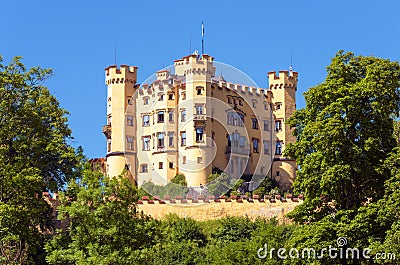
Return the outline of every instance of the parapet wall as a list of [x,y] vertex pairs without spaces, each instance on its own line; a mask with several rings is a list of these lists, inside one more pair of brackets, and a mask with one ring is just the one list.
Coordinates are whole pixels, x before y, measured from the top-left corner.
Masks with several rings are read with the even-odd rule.
[[217,198],[203,198],[193,199],[189,197],[185,199],[181,198],[162,200],[155,198],[152,201],[145,197],[138,202],[140,210],[156,219],[162,219],[169,214],[176,214],[181,217],[189,217],[199,221],[218,219],[230,216],[246,216],[253,220],[260,218],[270,219],[275,217],[281,222],[286,222],[285,215],[303,202],[303,196],[283,198],[279,195],[274,198],[260,198],[256,196],[252,199],[238,198],[234,196],[229,198],[225,197]]

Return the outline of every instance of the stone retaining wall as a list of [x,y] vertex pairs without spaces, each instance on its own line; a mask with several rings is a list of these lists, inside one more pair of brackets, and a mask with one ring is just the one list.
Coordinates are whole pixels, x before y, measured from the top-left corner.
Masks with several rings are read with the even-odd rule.
[[295,197],[290,195],[284,198],[277,194],[274,198],[259,198],[257,195],[252,198],[239,198],[235,196],[215,198],[211,196],[207,198],[182,198],[178,196],[173,199],[168,197],[161,201],[157,196],[150,200],[146,195],[139,202],[139,210],[157,219],[161,219],[170,214],[176,214],[182,217],[189,217],[199,221],[217,219],[229,216],[247,216],[253,220],[259,217],[268,219],[275,217],[282,222],[286,222],[284,215],[293,210],[295,207],[303,202],[303,196]]

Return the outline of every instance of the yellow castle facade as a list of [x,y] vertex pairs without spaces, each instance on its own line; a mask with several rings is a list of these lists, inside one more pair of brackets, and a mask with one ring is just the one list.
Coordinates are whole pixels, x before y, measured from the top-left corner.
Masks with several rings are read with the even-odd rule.
[[282,187],[289,189],[295,177],[296,162],[281,155],[288,143],[295,141],[290,128],[284,122],[295,112],[298,73],[291,70],[268,73],[269,85],[267,89],[232,83],[217,75],[213,56],[192,54],[175,61],[172,70],[157,71],[155,80],[147,84],[138,85],[137,80],[138,67],[123,65],[106,67],[105,72],[107,91],[107,124],[102,128],[107,140],[106,174],[111,177],[126,174],[139,185],[149,181],[158,184],[166,184],[177,174],[185,175],[188,186],[199,186],[207,183],[207,177],[216,168],[223,170],[231,177],[237,179],[246,174],[274,177]]

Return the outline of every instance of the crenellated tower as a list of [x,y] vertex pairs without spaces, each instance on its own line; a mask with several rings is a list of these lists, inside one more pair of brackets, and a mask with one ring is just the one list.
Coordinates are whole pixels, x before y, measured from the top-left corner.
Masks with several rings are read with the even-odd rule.
[[137,78],[137,67],[133,66],[122,65],[119,67],[115,65],[105,68],[105,82],[107,86],[107,124],[102,128],[107,140],[107,175],[110,177],[120,176],[123,172],[133,181],[137,181],[132,177],[136,175],[136,154],[137,148],[135,139],[136,135],[135,100],[134,100]]
[[295,177],[296,167],[295,161],[283,156],[284,148],[290,143],[294,143],[296,138],[292,135],[293,131],[286,123],[288,119],[292,116],[296,109],[296,93],[297,89],[298,73],[293,71],[291,67],[289,71],[279,71],[278,75],[274,72],[268,72],[269,88],[272,93],[271,103],[272,104],[275,122],[276,142],[274,160],[272,170],[272,177],[276,179],[284,189],[290,189],[291,186]]
[[180,165],[180,170],[186,177],[188,185],[195,186],[204,185],[207,181],[207,177],[212,171],[213,149],[209,141],[212,135],[211,123],[209,117],[211,117],[211,104],[208,102],[211,96],[211,79],[215,74],[215,67],[213,64],[214,57],[204,54],[200,56],[195,53],[178,60],[174,61],[175,74],[185,77],[185,99],[180,101],[179,105],[181,109],[185,109],[187,117],[186,122],[182,123],[180,129],[186,132],[186,142],[185,151],[180,155],[188,157],[186,163]]

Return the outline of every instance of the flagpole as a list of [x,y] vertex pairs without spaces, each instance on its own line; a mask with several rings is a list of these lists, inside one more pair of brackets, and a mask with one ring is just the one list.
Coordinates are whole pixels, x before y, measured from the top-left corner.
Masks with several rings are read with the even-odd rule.
[[202,20],[202,56],[204,53],[204,24]]

